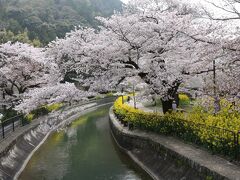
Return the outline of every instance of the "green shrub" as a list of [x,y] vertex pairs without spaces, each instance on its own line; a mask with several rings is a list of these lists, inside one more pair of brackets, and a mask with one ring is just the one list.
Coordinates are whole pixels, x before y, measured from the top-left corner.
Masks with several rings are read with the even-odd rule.
[[185,94],[179,94],[179,105],[181,106],[185,106],[190,105],[190,98]]
[[92,99],[97,100],[98,100],[102,98],[101,96],[97,96]]
[[3,116],[1,120],[3,122],[8,119],[10,118],[18,115],[17,111],[16,111],[13,109],[8,109],[3,112]]
[[114,96],[114,93],[110,92],[106,94],[106,97],[110,97]]
[[35,115],[31,113],[29,115],[28,113],[25,117],[28,122],[31,122],[34,118]]
[[44,106],[43,107],[47,109],[48,112],[50,112],[58,110],[63,106],[63,103],[57,103],[53,104]]
[[41,116],[47,115],[49,113],[53,111],[59,110],[63,105],[63,103],[54,103],[56,104],[46,105],[42,106],[32,111],[27,115],[25,117],[28,122],[31,122],[32,120]]

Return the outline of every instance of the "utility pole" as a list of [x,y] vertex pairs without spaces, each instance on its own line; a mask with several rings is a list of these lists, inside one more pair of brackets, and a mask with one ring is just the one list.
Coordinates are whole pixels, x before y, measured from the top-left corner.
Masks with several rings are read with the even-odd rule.
[[123,91],[124,93],[124,89],[123,86],[121,90],[122,98],[122,104],[124,104],[124,98]]
[[214,92],[214,97],[218,96],[217,95],[216,86],[216,63],[214,59],[213,62],[213,78]]
[[136,108],[136,103],[135,90],[135,86],[133,84],[133,94],[134,106],[135,110]]
[[213,88],[214,94],[214,114],[218,113],[220,110],[220,101],[217,94],[217,90],[216,75],[216,62],[217,61],[213,60],[213,82],[214,88],[213,86],[214,90]]

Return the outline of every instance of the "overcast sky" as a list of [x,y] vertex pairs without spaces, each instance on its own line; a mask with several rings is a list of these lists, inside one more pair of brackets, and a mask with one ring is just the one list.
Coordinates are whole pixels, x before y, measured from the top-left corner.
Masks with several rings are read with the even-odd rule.
[[[195,3],[204,2],[204,0],[179,0],[184,2]],[[131,0],[120,0],[125,3],[126,3],[130,1]],[[217,2],[220,0],[211,0]],[[139,0],[139,1],[140,1],[141,0]]]
[[[197,4],[201,3],[202,4],[206,4],[205,0],[178,0],[181,2],[186,2],[192,4]],[[212,2],[218,2],[222,0],[220,0],[208,0]],[[131,0],[120,0],[125,3],[126,3],[130,1]],[[140,1],[142,0],[138,0]]]
[[[221,6],[221,2],[224,2],[221,0],[180,0],[178,1],[188,3],[190,4],[197,5],[198,8],[200,4],[201,7],[201,5],[204,6],[211,11],[214,12],[215,15],[227,15],[226,12],[223,11],[215,7],[207,2],[205,1],[209,1],[212,2]],[[126,3],[130,1],[131,0],[120,0],[125,3]],[[239,10],[240,13],[240,4],[239,7],[236,8]],[[140,1],[142,0],[138,0]]]
[[122,2],[126,3],[130,0],[121,0]]

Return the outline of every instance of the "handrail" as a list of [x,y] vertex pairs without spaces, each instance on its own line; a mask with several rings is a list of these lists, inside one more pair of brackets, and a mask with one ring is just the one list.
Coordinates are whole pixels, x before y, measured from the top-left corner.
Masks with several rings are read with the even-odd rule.
[[0,123],[1,124],[7,122],[15,118],[23,116],[21,115],[16,115],[16,116],[6,119],[2,120],[1,118]]

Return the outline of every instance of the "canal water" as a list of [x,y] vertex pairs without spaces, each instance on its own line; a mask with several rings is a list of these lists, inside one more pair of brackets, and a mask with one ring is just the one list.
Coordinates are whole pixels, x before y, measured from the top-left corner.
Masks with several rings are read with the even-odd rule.
[[81,117],[75,121],[64,131],[53,133],[48,139],[33,156],[19,178],[21,180],[147,180],[151,179],[148,175],[135,165],[124,153],[120,152],[110,134],[110,131],[108,119],[108,113],[110,106],[104,106],[96,110]]

